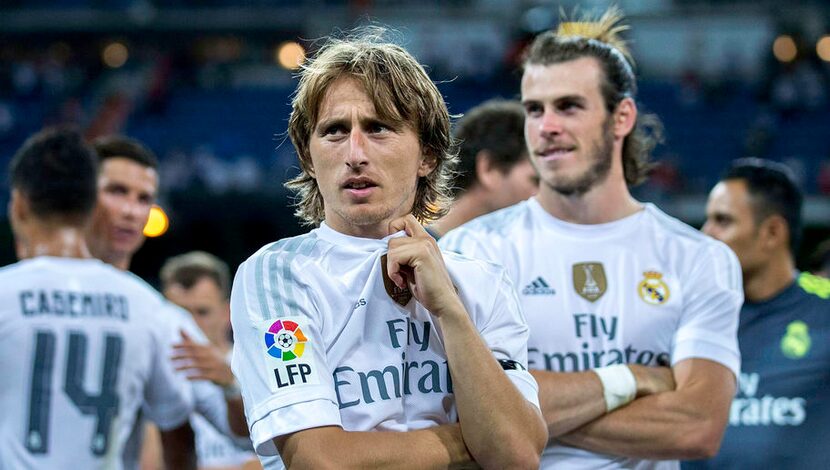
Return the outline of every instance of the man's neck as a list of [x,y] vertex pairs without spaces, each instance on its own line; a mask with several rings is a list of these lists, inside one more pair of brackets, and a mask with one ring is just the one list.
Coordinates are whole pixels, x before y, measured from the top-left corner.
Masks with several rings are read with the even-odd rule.
[[477,198],[473,192],[467,192],[459,197],[453,204],[450,210],[446,215],[430,226],[430,229],[439,237],[444,235],[451,230],[477,217],[489,212],[489,206],[485,204],[482,198]]
[[70,258],[92,258],[86,243],[83,230],[79,228],[69,227],[49,228],[45,227],[34,231],[26,237],[26,241],[18,246],[19,251],[18,257],[22,259],[32,258],[40,256],[46,256]]
[[536,197],[541,206],[550,214],[559,219],[571,223],[588,225],[606,223],[621,219],[637,212],[642,209],[642,205],[632,197],[623,179],[617,178],[612,174],[603,182],[596,185],[584,194],[574,195],[564,195],[558,192],[543,182]]
[[130,266],[132,255],[129,256],[120,254],[99,252],[95,248],[95,243],[90,243],[90,250],[93,256],[110,265],[122,271],[128,271]]
[[744,272],[744,292],[746,301],[751,302],[762,302],[770,299],[774,297],[790,286],[795,279],[796,274],[795,267],[792,257],[788,251],[774,256],[772,260],[756,272],[750,273]]

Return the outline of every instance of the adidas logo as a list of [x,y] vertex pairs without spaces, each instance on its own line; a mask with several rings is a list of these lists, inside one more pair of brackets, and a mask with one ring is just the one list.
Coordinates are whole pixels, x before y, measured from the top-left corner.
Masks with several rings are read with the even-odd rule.
[[542,277],[538,277],[525,287],[522,291],[522,295],[553,295],[557,292],[548,285],[546,281]]

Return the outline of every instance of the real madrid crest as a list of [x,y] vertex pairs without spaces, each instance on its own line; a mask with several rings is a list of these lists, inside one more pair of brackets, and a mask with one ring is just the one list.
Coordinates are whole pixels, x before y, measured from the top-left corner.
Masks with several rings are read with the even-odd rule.
[[381,263],[384,287],[387,293],[395,302],[404,307],[409,303],[413,296],[413,295],[408,288],[400,288],[394,284],[388,274],[387,261],[387,255],[385,254],[381,256]]
[[668,301],[670,294],[669,286],[662,280],[662,274],[655,271],[648,271],[643,273],[645,278],[638,284],[637,292],[641,299],[647,303],[653,305],[661,305]]

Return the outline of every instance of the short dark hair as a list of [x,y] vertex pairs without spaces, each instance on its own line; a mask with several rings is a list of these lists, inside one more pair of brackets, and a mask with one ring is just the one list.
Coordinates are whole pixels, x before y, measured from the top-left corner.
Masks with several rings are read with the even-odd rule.
[[122,135],[108,135],[97,138],[93,142],[93,146],[99,157],[102,162],[110,158],[120,157],[129,159],[145,167],[156,169],[158,168],[158,160],[155,154],[143,144],[136,140]]
[[175,284],[179,284],[186,289],[190,289],[203,278],[208,278],[214,281],[219,288],[223,298],[229,298],[230,280],[228,265],[217,257],[204,251],[193,251],[167,259],[162,267],[160,273],[163,289],[166,289]]
[[742,158],[734,161],[720,181],[735,180],[743,180],[752,199],[753,213],[756,225],[775,213],[785,219],[789,227],[790,237],[790,246],[792,253],[796,253],[800,244],[802,235],[802,217],[803,195],[798,186],[792,170],[784,164],[759,158]]
[[9,166],[11,187],[20,191],[28,200],[34,214],[39,218],[47,220],[54,219],[73,225],[83,225],[91,215],[96,204],[98,163],[96,155],[90,146],[85,143],[79,131],[71,128],[61,127],[44,129],[28,138],[12,159]]
[[527,150],[524,138],[524,124],[525,118],[523,106],[517,101],[494,99],[485,102],[471,109],[457,122],[454,133],[459,147],[459,163],[453,187],[456,194],[467,190],[477,182],[476,167],[477,155],[484,150],[488,153],[493,164],[505,173],[526,157]]

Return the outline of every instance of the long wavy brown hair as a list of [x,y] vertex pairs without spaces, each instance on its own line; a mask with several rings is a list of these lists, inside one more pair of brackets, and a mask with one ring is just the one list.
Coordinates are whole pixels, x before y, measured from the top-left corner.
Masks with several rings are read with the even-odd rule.
[[417,132],[423,154],[435,159],[436,167],[429,175],[419,178],[412,214],[423,223],[434,221],[446,213],[451,201],[450,184],[454,166],[457,159],[451,131],[450,116],[442,96],[421,65],[402,47],[384,40],[385,30],[376,27],[357,30],[344,39],[331,38],[300,68],[299,84],[292,101],[292,110],[287,131],[298,154],[301,168],[300,174],[286,183],[286,187],[297,193],[296,214],[306,225],[318,225],[324,218],[325,202],[314,177],[308,143],[319,116],[319,107],[328,89],[336,79],[347,76],[359,81],[372,101],[380,118],[407,125]]

